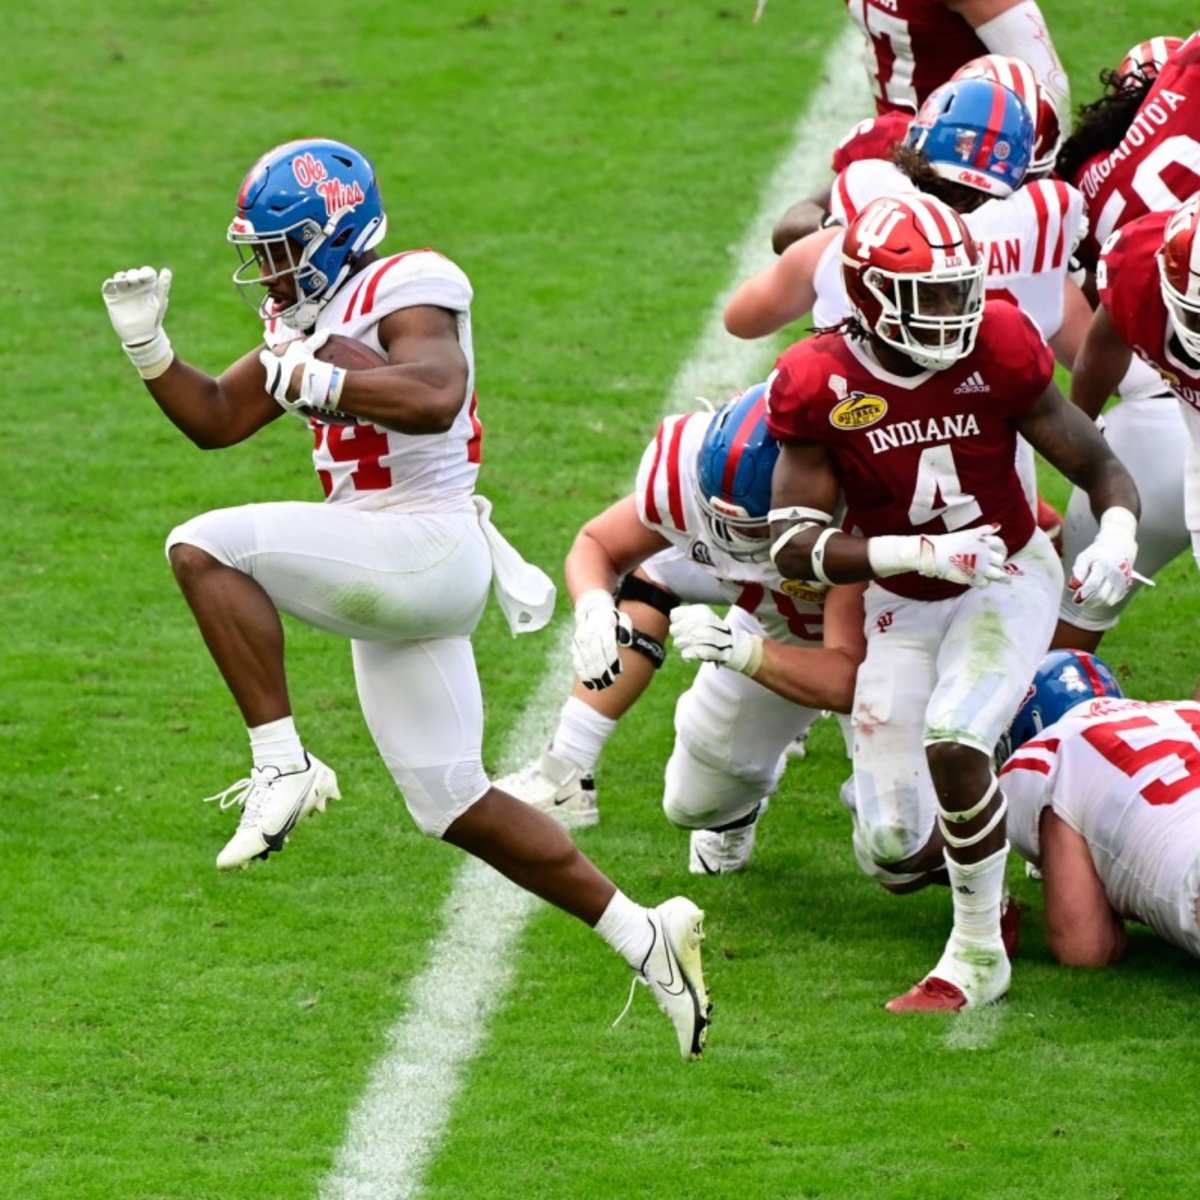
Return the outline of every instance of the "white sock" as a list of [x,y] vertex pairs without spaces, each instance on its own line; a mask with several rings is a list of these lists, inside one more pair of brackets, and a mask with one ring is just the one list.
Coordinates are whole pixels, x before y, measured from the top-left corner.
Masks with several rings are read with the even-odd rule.
[[616,727],[617,721],[601,714],[577,697],[571,695],[564,705],[551,746],[551,753],[575,764],[586,777],[592,775],[597,761],[608,739]]
[[633,902],[618,889],[594,927],[597,933],[636,970],[640,969],[653,943],[653,932],[646,909]]
[[954,926],[951,939],[961,945],[985,945],[990,948],[1000,941],[1000,916],[1005,884],[1005,870],[1010,846],[1006,841],[1003,847],[988,857],[974,864],[959,864],[945,852],[945,860],[950,879],[954,913]]
[[305,769],[307,762],[306,756],[291,715],[256,727],[248,727],[254,767],[275,766],[284,774]]

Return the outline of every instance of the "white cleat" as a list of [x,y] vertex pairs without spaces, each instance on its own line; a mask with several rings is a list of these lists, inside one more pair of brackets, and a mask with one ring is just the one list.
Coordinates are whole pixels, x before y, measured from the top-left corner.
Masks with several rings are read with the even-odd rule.
[[703,977],[701,957],[704,912],[685,897],[677,896],[647,911],[653,934],[652,944],[636,976],[625,1011],[629,1008],[634,988],[639,981],[649,988],[658,1006],[668,1017],[674,1026],[681,1055],[685,1060],[700,1057],[704,1049],[711,1008]]
[[584,777],[580,768],[570,761],[547,750],[530,764],[497,780],[494,786],[537,809],[552,815],[566,825],[573,827],[590,827],[600,822],[595,785],[591,777]]
[[1008,991],[1011,978],[1011,967],[1004,943],[998,935],[993,944],[963,943],[952,933],[940,961],[931,973],[906,993],[889,1001],[885,1006],[892,1013],[936,1011],[952,1011],[983,1006],[1001,1000]]
[[236,831],[216,858],[216,866],[223,870],[247,866],[252,859],[268,857],[270,853],[281,851],[294,827],[314,810],[324,812],[328,799],[340,799],[336,776],[330,768],[311,755],[306,755],[308,765],[306,769],[285,774],[273,766],[254,768],[250,777],[240,780],[216,795],[205,798],[205,802],[217,802],[222,810],[240,805],[243,811]]
[[752,856],[756,841],[757,826],[768,805],[768,799],[764,798],[755,811],[751,822],[741,827],[722,830],[693,830],[690,836],[689,849],[689,872],[698,875],[718,875],[738,872],[745,868]]

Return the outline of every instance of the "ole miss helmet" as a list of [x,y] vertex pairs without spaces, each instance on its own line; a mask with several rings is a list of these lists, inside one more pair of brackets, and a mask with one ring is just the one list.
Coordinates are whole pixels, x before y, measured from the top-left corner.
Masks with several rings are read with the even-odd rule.
[[719,409],[708,426],[698,454],[697,469],[698,501],[713,544],[737,560],[748,561],[765,559],[770,547],[768,514],[770,510],[772,473],[779,453],[778,443],[767,433],[766,382],[755,385]]
[[1016,93],[1028,108],[1034,124],[1034,141],[1025,180],[1042,177],[1052,171],[1063,140],[1063,132],[1058,112],[1049,92],[1026,62],[1008,55],[990,54],[970,60],[951,75],[951,80],[982,78],[1003,85]]
[[910,125],[904,143],[923,153],[938,176],[996,197],[1006,197],[1023,182],[1032,155],[1034,131],[1030,109],[1014,91],[988,78],[950,80],[931,92]]
[[1183,44],[1184,39],[1170,36],[1159,36],[1140,42],[1128,51],[1116,69],[1115,74],[1125,87],[1140,88],[1153,82],[1170,55]]
[[277,317],[294,330],[307,331],[349,274],[353,260],[382,241],[386,231],[386,220],[373,166],[360,152],[341,142],[325,139],[307,139],[285,143],[265,153],[244,177],[237,199],[237,211],[226,236],[236,246],[241,262],[232,279],[240,287],[266,287],[289,275],[295,282],[297,301],[282,308],[268,294],[256,307],[263,318]]
[[1056,722],[1078,705],[1102,697],[1122,698],[1123,693],[1111,669],[1099,657],[1077,650],[1059,650],[1048,653],[1042,660],[1034,676],[1024,701],[998,746],[997,756],[1002,760]]
[[925,194],[907,194],[900,197],[880,197],[864,207],[847,229],[842,248],[843,281],[855,316],[864,328],[924,368],[942,370],[971,353],[983,316],[985,264],[981,253],[960,215],[940,200]]
[[1157,253],[1161,292],[1174,332],[1187,354],[1194,360],[1200,360],[1200,235],[1200,193],[1172,215],[1165,228],[1163,242]]

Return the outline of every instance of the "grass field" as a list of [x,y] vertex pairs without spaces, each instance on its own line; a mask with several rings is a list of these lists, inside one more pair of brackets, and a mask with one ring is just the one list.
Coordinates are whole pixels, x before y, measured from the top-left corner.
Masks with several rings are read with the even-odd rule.
[[[283,3],[57,2],[9,13],[8,90],[0,127],[8,154],[9,304],[0,357],[13,415],[1,436],[9,493],[3,516],[4,702],[0,715],[0,1195],[29,1199],[314,1197],[344,1135],[347,1116],[434,941],[457,856],[414,831],[359,717],[345,645],[289,623],[292,694],[304,739],[338,769],[346,799],[265,868],[220,878],[211,865],[228,823],[198,803],[246,769],[245,733],[168,574],[161,543],[173,524],[208,508],[256,500],[319,497],[305,434],[289,421],[220,456],[198,453],[156,411],[114,343],[98,294],[107,273],[147,261],[176,270],[168,327],[182,356],[215,370],[255,343],[254,319],[233,294],[224,230],[243,171],[270,144],[317,131],[357,143],[377,161],[396,247],[436,245],[472,275],[485,440],[482,488],[522,551],[556,572],[575,528],[627,485],[670,382],[731,266],[729,254],[846,18],[842,4],[774,0],[756,27],[743,0],[655,7],[586,0],[325,7],[318,25]],[[599,780],[605,822],[580,842],[638,898],[688,892],[709,912],[708,971],[719,1009],[706,1061],[684,1066],[648,997],[613,1031],[627,976],[587,929],[541,909],[522,935],[513,984],[468,1075],[425,1184],[428,1197],[888,1197],[933,1200],[1038,1196],[1109,1200],[1195,1195],[1194,1098],[1200,1079],[1196,964],[1146,936],[1135,936],[1128,964],[1104,976],[1054,968],[1037,929],[1038,892],[1013,869],[1014,890],[1034,909],[1010,1002],[948,1023],[889,1019],[879,1003],[934,962],[948,926],[945,894],[889,898],[856,874],[835,790],[846,770],[833,723],[819,725],[807,761],[792,767],[744,877],[694,880],[686,874],[686,836],[666,825],[657,806],[674,700],[689,672],[673,661],[610,745]],[[1131,694],[1162,699],[1191,693],[1199,585],[1190,562],[1174,564],[1104,646]],[[1187,30],[1179,3],[1041,0],[1080,100],[1097,72],[1142,36]],[[536,685],[552,636],[512,640],[494,608],[477,636],[493,760]]]

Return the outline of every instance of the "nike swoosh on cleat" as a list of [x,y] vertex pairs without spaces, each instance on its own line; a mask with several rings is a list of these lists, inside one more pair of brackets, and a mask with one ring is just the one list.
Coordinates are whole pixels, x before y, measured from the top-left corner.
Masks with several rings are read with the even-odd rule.
[[695,852],[695,855],[700,864],[708,875],[715,875],[720,873],[719,870],[716,870],[708,864],[708,863],[699,852]]
[[299,798],[284,825],[274,834],[263,833],[262,838],[267,845],[268,851],[281,851],[288,836],[295,826],[305,803],[312,789],[311,785]]

